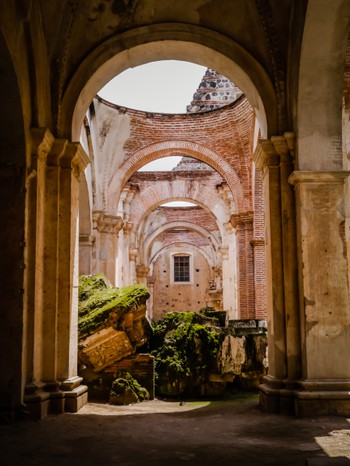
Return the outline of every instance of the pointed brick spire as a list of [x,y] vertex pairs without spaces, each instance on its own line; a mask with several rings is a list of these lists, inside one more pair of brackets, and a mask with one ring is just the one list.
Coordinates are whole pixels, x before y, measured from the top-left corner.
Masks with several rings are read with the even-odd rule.
[[237,86],[222,75],[211,69],[207,69],[197,90],[193,96],[191,104],[187,106],[187,113],[194,113],[208,111],[216,109],[233,102],[239,98],[243,93]]

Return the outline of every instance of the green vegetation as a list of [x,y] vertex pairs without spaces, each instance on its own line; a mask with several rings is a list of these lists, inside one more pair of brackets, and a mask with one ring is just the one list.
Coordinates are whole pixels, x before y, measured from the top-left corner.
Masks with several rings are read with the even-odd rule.
[[149,400],[150,396],[146,388],[142,387],[137,381],[137,380],[133,378],[129,372],[125,371],[120,371],[117,378],[113,381],[112,386],[110,392],[110,404],[129,404],[133,402],[141,402],[145,400]]
[[111,287],[106,280],[103,274],[99,274],[91,276],[83,276],[79,277],[79,304],[78,325],[79,339],[83,339],[106,326],[115,325],[121,320],[126,313],[142,304],[145,304],[149,296],[147,288],[142,284],[133,285],[121,288],[115,287]]
[[157,391],[176,394],[189,392],[198,385],[206,381],[210,372],[216,369],[216,358],[221,342],[222,336],[217,319],[193,312],[172,312],[153,324],[153,334],[150,341],[150,350],[156,361],[156,369]]

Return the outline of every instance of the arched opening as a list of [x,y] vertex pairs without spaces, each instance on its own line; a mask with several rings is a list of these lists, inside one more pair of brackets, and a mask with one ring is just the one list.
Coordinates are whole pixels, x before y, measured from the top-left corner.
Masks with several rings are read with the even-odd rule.
[[[98,96],[93,99],[86,116],[89,137],[92,141],[89,150],[95,165],[95,205],[104,210],[112,221],[123,220],[122,230],[113,233],[106,225],[107,215],[96,210],[95,244],[96,272],[104,271],[112,283],[120,287],[138,283],[146,285],[149,291],[146,315],[153,324],[173,313],[195,313],[200,320],[203,312],[217,313],[225,325],[240,319],[253,321],[266,318],[266,305],[263,292],[259,295],[261,312],[257,318],[255,296],[256,276],[264,277],[264,268],[254,259],[254,208],[261,211],[262,205],[252,203],[262,185],[253,185],[252,142],[255,138],[256,119],[253,110],[245,96],[223,76],[208,68],[196,85],[187,113],[174,114],[152,113],[110,103]],[[170,170],[145,170],[149,164],[176,156],[181,160]],[[220,86],[230,85],[230,102],[227,98],[228,90],[221,91],[223,98],[219,96]],[[190,201],[196,204],[179,207],[170,203]],[[263,325],[258,332],[261,338],[265,337]],[[222,377],[221,384],[225,385],[226,379]],[[258,263],[260,268],[253,275]]]

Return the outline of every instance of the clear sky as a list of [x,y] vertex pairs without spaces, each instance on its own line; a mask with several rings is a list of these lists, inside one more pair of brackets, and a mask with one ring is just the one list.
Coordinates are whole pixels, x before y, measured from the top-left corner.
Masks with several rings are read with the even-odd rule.
[[186,106],[191,103],[193,95],[197,89],[206,70],[206,68],[202,66],[187,62],[171,60],[155,62],[129,69],[115,77],[103,88],[97,93],[100,97],[113,103],[135,109],[153,112],[168,113],[186,113]]

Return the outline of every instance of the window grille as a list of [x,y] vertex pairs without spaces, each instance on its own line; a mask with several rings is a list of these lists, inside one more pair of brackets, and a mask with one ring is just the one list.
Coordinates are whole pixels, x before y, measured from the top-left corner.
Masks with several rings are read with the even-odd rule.
[[189,282],[190,280],[190,265],[189,256],[174,256],[174,282]]

